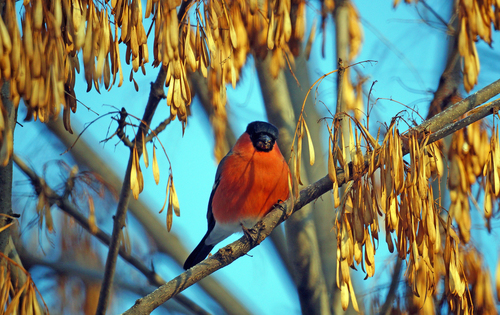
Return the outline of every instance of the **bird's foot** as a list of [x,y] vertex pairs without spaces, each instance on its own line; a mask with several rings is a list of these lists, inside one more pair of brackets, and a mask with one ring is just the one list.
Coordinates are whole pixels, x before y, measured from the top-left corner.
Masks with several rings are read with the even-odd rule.
[[251,228],[249,229],[245,227],[241,222],[240,224],[241,226],[244,234],[250,242],[250,243],[252,247],[256,245],[257,241],[255,236],[254,236],[256,233],[255,229]]
[[284,206],[285,203],[286,202],[280,199],[279,199],[277,203],[274,206],[274,208],[278,208],[284,212],[284,216],[285,220],[292,214],[293,208],[289,207],[292,209],[288,210],[287,208],[289,208]]

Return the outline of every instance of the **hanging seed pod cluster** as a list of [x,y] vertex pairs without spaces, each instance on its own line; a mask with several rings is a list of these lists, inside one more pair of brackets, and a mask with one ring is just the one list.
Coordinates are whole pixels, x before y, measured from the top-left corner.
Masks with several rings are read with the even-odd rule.
[[[13,0],[6,0],[4,17],[9,19],[0,19],[0,81],[10,81],[10,95],[16,107],[22,97],[28,109],[26,119],[39,119],[44,122],[57,117],[62,108],[65,128],[71,132],[70,113],[77,110],[75,84],[81,61],[88,92],[93,88],[99,91],[103,87],[109,90],[117,82],[120,87],[124,81],[120,54],[120,42],[125,48],[125,62],[132,66],[129,78],[138,90],[138,85],[133,74],[140,69],[145,73],[145,64],[149,62],[148,37],[154,28],[153,66],[164,66],[167,74],[165,84],[168,88],[166,101],[172,118],[177,117],[185,123],[192,94],[188,83],[187,70],[200,71],[208,80],[211,101],[219,118],[219,140],[225,132],[226,116],[226,84],[236,85],[249,52],[254,52],[260,57],[264,57],[268,52],[273,55],[272,72],[276,76],[281,68],[294,66],[294,58],[305,32],[305,0],[241,1],[221,1],[191,2],[182,18],[177,16],[177,9],[182,4],[181,0],[148,0],[144,9],[141,0],[116,0],[100,2],[77,0],[25,0],[20,11],[21,19],[20,23],[14,17],[18,16]],[[0,123],[1,145],[6,154],[2,154],[2,163],[10,154],[11,148],[2,144],[10,139],[7,117],[2,110],[2,119]],[[145,18],[151,18],[151,28],[147,33],[144,25]]]
[[460,54],[463,58],[463,81],[465,89],[468,93],[477,84],[477,80],[480,69],[480,65],[479,58],[476,46],[479,37],[489,45],[492,43],[492,25],[496,30],[500,30],[500,9],[498,1],[491,0],[481,1],[459,0],[457,6],[459,21],[459,50]]
[[[454,134],[449,153],[449,176],[450,198],[452,203],[448,212],[441,212],[440,198],[433,190],[432,181],[441,181],[445,170],[439,142],[429,143],[429,135],[423,135],[411,130],[401,135],[397,128],[396,119],[388,127],[382,140],[373,138],[368,131],[356,118],[341,114],[344,118],[354,122],[354,129],[349,122],[348,143],[344,143],[339,119],[335,119],[332,125],[328,127],[330,135],[328,165],[328,173],[333,185],[333,194],[336,211],[334,227],[337,238],[337,285],[341,291],[341,305],[346,310],[351,300],[354,308],[358,308],[349,270],[360,266],[368,278],[375,274],[375,251],[381,239],[386,243],[390,252],[395,252],[399,258],[406,261],[405,277],[413,294],[410,299],[406,298],[400,303],[406,305],[406,309],[434,311],[436,307],[434,297],[441,293],[447,301],[449,309],[454,312],[471,313],[473,309],[491,310],[495,309],[489,272],[482,262],[474,258],[479,255],[473,247],[467,244],[470,239],[470,227],[469,198],[472,184],[479,182],[485,187],[485,217],[488,221],[498,210],[493,205],[497,204],[498,190],[498,130],[493,128],[490,138],[486,129],[479,121]],[[337,173],[341,169],[347,181],[343,195],[339,196]],[[299,123],[297,138],[299,142],[298,150],[302,150],[300,140],[308,131]],[[299,163],[300,155],[297,151],[294,165]],[[457,224],[459,233],[455,232],[454,220]],[[346,163],[348,154],[353,161]],[[444,278],[444,292],[437,288],[443,285]],[[296,183],[300,180],[296,169]],[[497,274],[497,285],[500,278]],[[409,157],[403,158],[409,152]]]
[[[471,218],[469,202],[469,198],[472,186],[478,181],[478,177],[482,177],[483,170],[488,171],[485,168],[490,149],[490,142],[493,146],[496,141],[498,146],[498,140],[493,137],[490,139],[487,130],[482,126],[483,122],[479,121],[470,125],[466,128],[458,131],[453,135],[448,158],[450,162],[449,170],[448,183],[450,194],[450,216],[455,219],[458,225],[461,239],[466,243],[470,241]],[[489,220],[491,217],[491,208],[485,212],[485,217]],[[484,202],[487,209],[487,204],[491,205],[491,202]],[[489,189],[486,193],[490,196]]]

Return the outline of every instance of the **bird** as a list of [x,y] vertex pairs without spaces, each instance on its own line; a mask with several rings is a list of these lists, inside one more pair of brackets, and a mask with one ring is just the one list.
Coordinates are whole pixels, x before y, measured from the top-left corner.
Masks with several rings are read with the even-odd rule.
[[239,138],[236,143],[224,158],[220,161],[216,173],[215,180],[209,200],[207,214],[208,229],[201,241],[188,257],[183,266],[186,271],[206,258],[215,245],[234,233],[253,227],[258,221],[274,208],[278,202],[287,200],[289,196],[290,170],[276,142],[280,131],[272,124],[261,121],[255,121],[248,124],[246,130]]

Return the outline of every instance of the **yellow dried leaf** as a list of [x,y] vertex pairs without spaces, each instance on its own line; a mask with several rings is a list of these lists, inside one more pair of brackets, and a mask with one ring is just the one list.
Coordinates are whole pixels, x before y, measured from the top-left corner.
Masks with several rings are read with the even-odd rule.
[[[7,315],[13,314],[17,314],[17,311],[19,306],[20,298],[23,293],[29,284],[29,281],[26,281],[24,285],[20,288],[18,290],[15,295],[11,300],[4,314]],[[40,1],[42,0],[38,0]]]
[[314,165],[315,159],[315,155],[314,148],[312,140],[307,124],[303,118],[303,124],[305,128],[306,133],[308,140],[308,144],[310,159],[310,164],[311,166]]
[[0,233],[2,232],[14,224],[14,222],[12,222],[0,228]]
[[177,194],[175,188],[173,178],[172,179],[171,184],[171,188],[170,192],[171,196],[171,200],[174,212],[175,212],[176,216],[180,217],[180,208]]
[[172,175],[170,175],[167,182],[166,191],[166,196],[163,207],[161,209],[159,212],[159,213],[163,213],[162,212],[164,209],[167,203],[169,195],[170,187],[171,183]]
[[89,210],[89,227],[92,234],[96,234],[98,230],[96,223],[95,213],[95,209],[93,199],[90,195],[88,198]]
[[169,196],[168,204],[166,221],[167,229],[170,232],[172,224],[173,215],[172,210],[173,205],[172,198],[172,193],[170,193]]
[[347,310],[349,303],[349,291],[346,283],[344,282],[342,282],[342,284],[340,288],[341,294],[341,302],[342,308],[345,312]]
[[159,184],[160,176],[160,174],[157,160],[156,155],[156,150],[154,144],[153,146],[153,164],[152,168],[155,181],[157,185]]
[[7,28],[1,16],[0,17],[0,45],[4,44],[3,45],[4,51],[3,49],[3,54],[7,55],[11,52],[12,48],[12,42]]
[[334,206],[335,208],[339,207],[340,203],[341,203],[339,193],[338,183],[336,180],[333,184],[333,188],[334,202]]
[[300,171],[301,160],[302,146],[303,133],[302,129],[299,129],[297,144],[297,155],[295,161],[295,166],[296,176],[299,184],[302,185],[304,184],[301,182]]
[[337,182],[336,171],[336,169],[334,161],[333,154],[331,147],[331,141],[329,141],[328,160],[328,172],[329,178],[332,182],[333,183]]
[[354,290],[352,286],[352,284],[350,280],[348,284],[353,307],[356,312],[359,312],[359,308],[357,302],[357,301]]
[[136,153],[136,149],[135,147],[133,148],[132,161],[130,175],[130,183],[133,195],[136,200],[138,199],[139,193],[139,188],[138,175],[137,168]]
[[271,16],[268,27],[267,38],[267,46],[269,50],[273,50],[274,48],[275,43],[274,42],[274,35],[273,37],[275,26],[275,19],[274,12],[271,12]]

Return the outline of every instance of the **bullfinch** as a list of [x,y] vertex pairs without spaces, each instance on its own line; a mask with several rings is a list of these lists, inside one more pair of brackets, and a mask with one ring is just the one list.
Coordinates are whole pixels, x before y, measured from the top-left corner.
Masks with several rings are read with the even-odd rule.
[[216,172],[215,180],[209,201],[207,214],[208,230],[204,237],[187,259],[183,267],[187,270],[205,259],[215,245],[234,233],[241,232],[243,227],[251,228],[264,216],[271,211],[277,202],[286,200],[289,196],[289,182],[290,170],[276,143],[279,133],[275,126],[266,122],[256,121],[249,124],[234,146],[221,161]]

